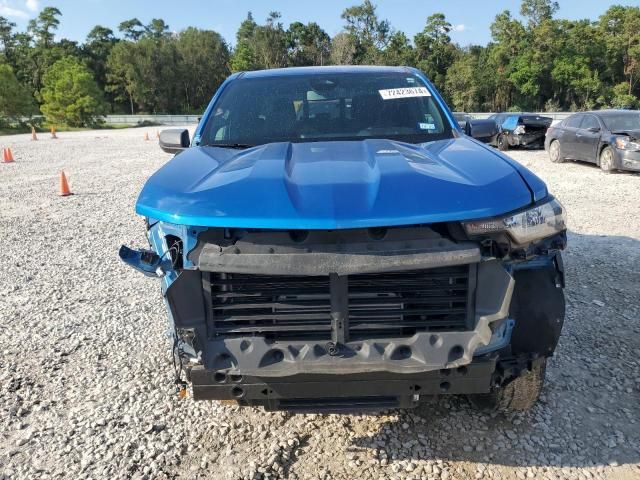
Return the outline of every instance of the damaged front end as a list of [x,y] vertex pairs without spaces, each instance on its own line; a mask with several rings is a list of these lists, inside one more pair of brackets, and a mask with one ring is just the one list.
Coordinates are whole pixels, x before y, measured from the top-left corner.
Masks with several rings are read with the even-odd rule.
[[[500,130],[505,137],[506,144],[510,147],[535,148],[543,148],[547,131],[553,122],[553,118],[532,114],[526,115],[517,115],[509,117],[501,126]],[[506,147],[505,143],[501,144],[498,140],[498,147]]]
[[[560,252],[566,240],[563,228],[547,238],[517,242],[507,232],[459,222],[401,227],[330,230],[276,230],[188,227],[150,220],[149,238],[156,256],[124,250],[124,261],[144,272],[160,275],[175,339],[176,358],[192,384],[194,399],[234,400],[240,404],[298,411],[343,411],[415,406],[425,396],[444,393],[457,394],[487,393],[531,366],[532,361],[553,353],[564,315],[563,278]],[[554,323],[554,334],[530,346],[511,339],[531,337],[526,331],[545,327],[533,324],[516,310],[532,308],[521,303],[550,301],[556,314],[546,322]],[[518,277],[529,272],[545,272],[551,283],[537,292],[539,281],[524,295],[518,291]],[[154,265],[141,265],[145,259]]]

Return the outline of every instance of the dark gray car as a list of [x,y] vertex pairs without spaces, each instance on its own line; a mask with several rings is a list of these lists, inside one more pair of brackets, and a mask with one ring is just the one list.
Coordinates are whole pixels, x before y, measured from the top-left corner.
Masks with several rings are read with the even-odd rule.
[[640,171],[640,111],[622,110],[605,110],[601,111],[577,113],[567,118],[560,123],[548,129],[545,144],[545,148],[549,153],[551,161],[558,163],[568,160],[577,160],[591,162],[600,166],[603,171],[608,172],[618,170]]

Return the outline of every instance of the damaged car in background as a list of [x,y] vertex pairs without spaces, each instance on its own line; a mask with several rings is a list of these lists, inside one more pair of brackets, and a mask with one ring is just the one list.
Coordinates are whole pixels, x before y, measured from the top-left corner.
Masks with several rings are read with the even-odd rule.
[[219,88],[190,141],[187,130],[162,131],[159,142],[165,151],[179,153],[148,180],[137,201],[136,212],[145,218],[151,250],[120,249],[120,256],[126,264],[147,275],[161,277],[162,293],[168,309],[179,386],[191,385],[194,399],[235,401],[239,405],[297,412],[349,412],[414,407],[434,395],[465,394],[480,406],[505,410],[527,410],[534,405],[542,389],[546,364],[556,347],[564,321],[564,273],[561,251],[566,247],[566,211],[541,180],[514,160],[464,134],[436,89],[419,70],[402,67],[311,67],[235,73]]
[[487,142],[502,151],[515,147],[530,148],[543,148],[547,129],[552,125],[553,120],[552,118],[530,113],[497,113],[490,116],[487,120],[495,123],[495,132],[491,136]]
[[640,171],[640,111],[620,110],[603,110],[599,111],[579,113],[572,115],[548,130],[545,147],[549,154],[550,160],[555,163],[560,163],[566,160],[576,160],[594,163],[607,173],[617,170]]

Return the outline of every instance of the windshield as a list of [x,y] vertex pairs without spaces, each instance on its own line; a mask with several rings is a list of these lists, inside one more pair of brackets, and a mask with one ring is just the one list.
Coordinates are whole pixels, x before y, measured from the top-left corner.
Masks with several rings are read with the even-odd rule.
[[608,130],[613,132],[617,131],[638,130],[640,129],[640,112],[620,112],[622,113],[607,115],[603,115],[602,119]]
[[441,109],[419,77],[411,73],[395,72],[368,72],[364,73],[336,73],[246,78],[240,78],[229,83],[216,103],[202,134],[200,145],[248,146],[279,142],[304,142],[376,138],[393,139],[413,143],[420,143],[452,137],[452,130]]

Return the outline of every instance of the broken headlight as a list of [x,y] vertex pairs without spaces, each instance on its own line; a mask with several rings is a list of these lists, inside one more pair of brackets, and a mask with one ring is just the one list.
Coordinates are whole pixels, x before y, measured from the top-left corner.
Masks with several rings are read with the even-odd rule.
[[640,151],[640,142],[632,141],[629,137],[625,136],[619,136],[621,137],[616,137],[615,141],[615,145],[618,149],[623,150]]
[[463,226],[468,235],[475,236],[501,232],[506,232],[517,244],[523,244],[549,237],[566,229],[566,213],[564,207],[555,198],[544,203],[523,211],[502,217],[464,222]]

